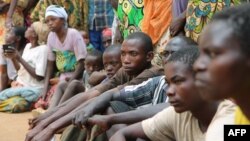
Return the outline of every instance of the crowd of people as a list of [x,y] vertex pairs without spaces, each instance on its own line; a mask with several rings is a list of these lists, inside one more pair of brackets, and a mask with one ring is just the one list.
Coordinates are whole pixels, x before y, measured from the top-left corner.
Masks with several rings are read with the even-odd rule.
[[250,124],[250,106],[249,102],[250,80],[247,74],[250,69],[250,39],[250,5],[247,0],[137,0],[74,0],[68,1],[56,0],[0,0],[0,112],[17,113],[31,111],[34,118],[28,120],[29,128],[24,141],[53,141],[55,134],[61,134],[60,140],[65,141],[123,141],[128,140],[177,141],[224,141],[224,124]]

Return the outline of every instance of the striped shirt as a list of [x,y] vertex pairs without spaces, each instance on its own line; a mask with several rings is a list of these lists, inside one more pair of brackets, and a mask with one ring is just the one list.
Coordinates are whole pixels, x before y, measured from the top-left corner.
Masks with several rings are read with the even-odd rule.
[[145,81],[142,83],[137,85],[133,85],[127,86],[120,90],[120,101],[122,101],[129,105],[130,106],[137,109],[140,108],[161,103],[167,102],[168,99],[166,95],[166,91],[168,87],[168,86],[165,80],[165,76],[160,76],[152,78],[151,78],[146,81]]

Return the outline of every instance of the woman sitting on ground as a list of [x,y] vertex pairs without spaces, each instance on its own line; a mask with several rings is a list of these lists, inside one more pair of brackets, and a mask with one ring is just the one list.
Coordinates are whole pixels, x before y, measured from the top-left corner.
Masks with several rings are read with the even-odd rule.
[[22,112],[30,110],[32,103],[36,101],[40,95],[42,88],[44,85],[44,81],[41,81],[44,79],[47,62],[47,48],[45,44],[47,37],[48,33],[48,29],[45,25],[38,22],[34,22],[31,27],[29,27],[25,33],[25,37],[31,42],[26,45],[22,57],[15,47],[12,47],[4,51],[4,55],[8,58],[10,58],[15,66],[21,66],[17,73],[17,79],[11,83],[11,88],[5,90],[0,93],[0,111],[5,112]]

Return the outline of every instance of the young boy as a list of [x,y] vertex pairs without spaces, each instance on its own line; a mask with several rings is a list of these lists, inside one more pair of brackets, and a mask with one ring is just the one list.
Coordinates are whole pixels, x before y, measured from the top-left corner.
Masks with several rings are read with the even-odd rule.
[[102,53],[101,52],[94,49],[90,51],[89,51],[84,62],[85,71],[84,71],[82,80],[73,80],[70,82],[65,81],[59,82],[59,83],[56,89],[55,93],[52,98],[49,107],[49,109],[56,107],[58,104],[62,103],[75,95],[81,92],[83,92],[91,88],[92,87],[88,82],[89,76],[95,71],[99,71],[103,69]]
[[197,61],[194,68],[197,73],[196,76],[196,84],[199,89],[202,93],[204,98],[209,99],[217,100],[219,99],[232,98],[239,107],[236,112],[235,124],[250,124],[250,106],[249,101],[250,97],[249,92],[250,94],[250,74],[249,76],[250,67],[249,63],[250,55],[249,57],[250,52],[249,48],[250,44],[249,40],[250,34],[250,29],[248,25],[250,25],[250,4],[245,4],[238,7],[234,7],[226,10],[214,16],[212,21],[204,30],[202,34],[200,39],[200,43],[201,55]]
[[104,30],[103,28],[102,35],[102,42],[103,46],[105,49],[109,47],[112,43],[112,32],[111,28],[105,28]]
[[103,61],[104,69],[105,71],[94,72],[89,78],[88,82],[93,86],[97,85],[106,81],[107,81],[113,77],[118,70],[122,67],[121,59],[121,45],[111,45],[109,48],[105,49],[104,53],[103,54]]
[[90,42],[89,36],[88,32],[84,31],[79,31],[86,45],[86,48],[88,52],[94,49],[94,47]]
[[[75,96],[66,102],[62,104],[50,111],[31,121],[31,127],[35,126],[35,128],[30,131],[27,136],[26,141],[30,141],[32,139],[37,139],[41,141],[46,141],[50,139],[53,135],[57,131],[64,127],[71,124],[71,120],[75,115],[76,112],[87,104],[93,98],[100,95],[109,90],[110,91],[118,90],[122,89],[125,85],[132,85],[140,83],[148,79],[148,78],[158,76],[162,74],[162,69],[151,65],[151,61],[153,57],[153,48],[152,41],[150,37],[144,33],[140,32],[136,32],[128,36],[124,41],[121,48],[121,55],[122,67],[116,74],[116,75],[106,82],[98,85],[86,92]],[[53,126],[53,130],[49,128]]]
[[[194,61],[198,58],[199,54],[197,47],[190,47],[178,51],[171,56],[168,62],[165,66],[165,72],[166,80],[169,84],[169,87],[167,91],[167,95],[169,99],[171,106],[151,118],[127,127],[117,132],[110,140],[113,141],[123,141],[126,139],[134,139],[138,137],[144,139],[149,139],[153,141],[170,141],[174,140],[191,141],[204,141],[206,131],[210,124],[214,123],[218,119],[220,119],[223,115],[225,119],[230,119],[228,123],[233,122],[233,115],[235,107],[233,103],[229,101],[219,102],[221,101],[204,101],[199,94],[195,86],[194,76],[194,72],[192,68]],[[219,123],[217,126],[218,130],[223,131],[223,123]]]

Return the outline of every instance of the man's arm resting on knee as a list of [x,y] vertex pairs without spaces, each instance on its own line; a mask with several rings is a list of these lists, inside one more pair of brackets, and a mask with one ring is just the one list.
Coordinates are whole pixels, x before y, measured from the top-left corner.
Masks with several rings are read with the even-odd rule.
[[152,106],[141,109],[130,111],[122,113],[113,114],[109,115],[104,115],[107,116],[108,122],[110,125],[111,126],[115,124],[132,124],[143,120],[149,118],[153,116],[164,109],[169,106],[169,103],[163,103],[159,104]]
[[88,104],[88,105],[78,112],[77,112],[76,116],[72,119],[73,124],[77,125],[80,129],[84,124],[85,126],[87,119],[97,113],[104,112],[109,105],[109,102],[114,99],[114,95],[119,95],[119,91],[117,89],[113,89],[106,92],[105,92],[101,95],[96,98],[94,98],[96,99]]

